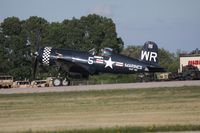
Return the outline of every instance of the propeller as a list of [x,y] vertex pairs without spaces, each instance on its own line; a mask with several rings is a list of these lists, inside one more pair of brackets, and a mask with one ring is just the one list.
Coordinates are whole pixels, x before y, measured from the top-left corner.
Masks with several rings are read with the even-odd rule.
[[34,55],[35,58],[33,64],[33,81],[35,78],[36,72],[38,64],[38,58],[37,60],[38,54],[38,52],[35,52]]
[[36,34],[36,42],[35,47],[36,45],[36,52],[32,55],[34,56],[33,69],[33,76],[32,74],[33,78],[32,76],[33,80],[35,80],[36,73],[38,64],[38,57],[39,53],[38,55],[39,47],[39,45],[40,35],[38,31]]

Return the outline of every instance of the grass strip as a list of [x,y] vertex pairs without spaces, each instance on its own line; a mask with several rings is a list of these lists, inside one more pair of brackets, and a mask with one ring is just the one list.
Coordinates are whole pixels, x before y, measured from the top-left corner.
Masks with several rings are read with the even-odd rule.
[[0,95],[0,132],[4,133],[6,132],[23,133],[92,133],[123,133],[146,132],[177,131],[193,131],[200,130],[200,86],[186,86],[184,87],[159,88],[116,90],[108,90],[73,92],[40,93],[26,94],[4,94]]
[[22,133],[136,133],[153,132],[160,132],[177,131],[200,131],[200,125],[173,125],[159,126],[154,125],[145,127],[141,126],[132,126],[120,127],[106,128],[88,129],[83,129],[75,130],[77,129],[72,130],[56,131],[36,131],[36,132],[29,130]]

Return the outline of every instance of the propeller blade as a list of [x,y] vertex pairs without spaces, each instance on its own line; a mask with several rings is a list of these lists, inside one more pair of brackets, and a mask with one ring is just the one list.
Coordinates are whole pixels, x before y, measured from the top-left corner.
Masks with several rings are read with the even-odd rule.
[[35,77],[38,63],[37,58],[36,56],[34,61],[33,68],[33,80],[35,80]]
[[40,47],[39,44],[40,38],[40,34],[39,30],[36,34],[36,50],[38,51]]

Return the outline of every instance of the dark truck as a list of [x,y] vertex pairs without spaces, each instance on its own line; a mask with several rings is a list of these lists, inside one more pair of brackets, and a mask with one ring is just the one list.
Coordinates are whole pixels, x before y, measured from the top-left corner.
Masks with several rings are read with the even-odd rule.
[[184,66],[182,72],[181,74],[180,72],[180,77],[184,80],[195,80],[200,79],[200,72],[198,68],[196,66],[192,65],[186,65],[188,66]]
[[172,80],[196,80],[200,79],[200,72],[198,68],[196,66],[192,65],[187,65],[182,67],[182,72],[180,73],[172,73],[169,75],[169,79]]

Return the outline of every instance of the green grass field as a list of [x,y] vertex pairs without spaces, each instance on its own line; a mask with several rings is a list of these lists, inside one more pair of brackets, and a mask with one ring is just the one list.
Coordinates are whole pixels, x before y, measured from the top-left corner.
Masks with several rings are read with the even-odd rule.
[[126,133],[155,131],[188,130],[200,130],[200,87],[182,87],[178,88],[166,88],[144,89],[111,90],[97,91],[73,92],[51,93],[25,94],[10,94],[8,95],[0,94],[0,132],[36,132],[41,133],[45,131],[48,132],[56,132],[84,133],[88,132],[97,133],[103,133],[107,132],[116,133]]

